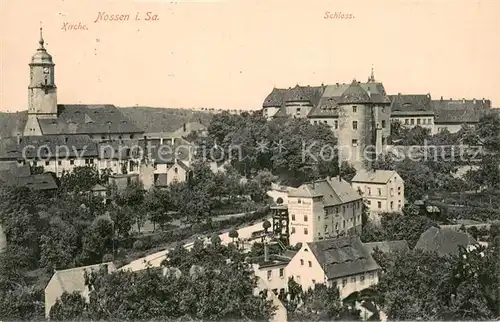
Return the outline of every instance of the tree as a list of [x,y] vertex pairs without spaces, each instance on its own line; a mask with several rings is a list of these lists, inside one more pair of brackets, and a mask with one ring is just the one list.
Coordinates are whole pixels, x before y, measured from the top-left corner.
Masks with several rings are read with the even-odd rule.
[[359,311],[343,304],[340,298],[339,291],[336,285],[328,286],[324,284],[316,284],[313,289],[308,290],[302,294],[302,305],[294,310],[289,312],[288,317],[290,321],[306,321],[345,320],[359,320]]
[[235,229],[231,230],[229,233],[229,237],[232,238],[234,244],[235,238],[236,240],[239,236],[238,231]]
[[96,218],[83,237],[82,264],[92,264],[99,263],[105,254],[112,253],[113,247],[113,224],[109,217],[101,217]]
[[56,301],[50,310],[49,316],[51,320],[62,321],[77,320],[86,319],[86,312],[88,309],[88,305],[84,297],[78,292],[70,293],[64,292]]
[[93,187],[100,182],[99,172],[93,167],[89,166],[79,166],[81,167],[76,167],[70,172],[63,172],[62,176],[60,179],[60,190],[67,192],[72,192],[76,193],[83,192],[88,192]]
[[267,233],[269,228],[271,228],[271,223],[267,220],[266,219],[263,223],[263,228],[266,233]]
[[45,267],[50,274],[56,269],[65,269],[71,267],[74,263],[74,258],[76,257],[80,240],[77,232],[74,227],[65,222],[60,217],[53,217],[50,221],[50,227],[47,231],[43,233],[40,239],[41,258],[40,259],[40,267]]

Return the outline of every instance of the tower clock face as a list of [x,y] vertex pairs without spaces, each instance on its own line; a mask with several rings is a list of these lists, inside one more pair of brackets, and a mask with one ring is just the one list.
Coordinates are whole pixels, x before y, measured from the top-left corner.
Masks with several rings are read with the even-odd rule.
[[48,74],[49,72],[49,68],[47,67],[46,66],[43,70],[44,74]]

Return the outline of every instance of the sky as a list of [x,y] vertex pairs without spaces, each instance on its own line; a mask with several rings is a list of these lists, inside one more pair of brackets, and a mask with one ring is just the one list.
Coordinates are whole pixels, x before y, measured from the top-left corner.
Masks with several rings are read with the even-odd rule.
[[[431,94],[433,98],[490,98],[494,106],[500,106],[500,0],[448,0],[320,1],[237,0],[212,2],[196,1],[66,0],[62,1],[0,0],[0,112],[27,110],[30,59],[38,47],[39,29],[42,23],[46,48],[56,63],[55,79],[58,90],[58,104],[114,104],[118,106],[145,106],[179,108],[202,107],[228,109],[259,109],[273,87],[286,88],[301,85],[348,83],[355,79],[365,82],[373,65],[376,80],[382,81],[388,94]],[[129,15],[129,21],[96,21],[100,12],[109,15]],[[65,23],[85,26],[86,30],[64,30]],[[145,21],[148,11],[156,20]],[[342,19],[335,18],[335,13],[350,17]],[[134,20],[137,13],[142,20]]]

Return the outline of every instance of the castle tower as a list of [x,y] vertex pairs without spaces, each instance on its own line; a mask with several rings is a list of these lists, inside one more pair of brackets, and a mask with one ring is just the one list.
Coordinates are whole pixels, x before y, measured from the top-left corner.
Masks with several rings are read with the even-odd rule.
[[371,164],[370,159],[375,157],[376,131],[377,125],[375,121],[376,117],[372,99],[369,93],[362,88],[358,81],[354,80],[344,92],[340,98],[339,105],[339,120],[338,143],[340,151],[339,157],[342,161],[346,161],[353,165],[357,170],[371,168]]
[[42,31],[40,27],[40,35],[39,46],[36,52],[33,56],[30,65],[30,83],[28,87],[29,97],[28,119],[24,131],[24,136],[42,135],[40,127],[38,123],[38,119],[43,118],[57,118],[57,90],[54,75],[55,65],[52,60],[52,56],[48,53],[44,46],[44,41]]

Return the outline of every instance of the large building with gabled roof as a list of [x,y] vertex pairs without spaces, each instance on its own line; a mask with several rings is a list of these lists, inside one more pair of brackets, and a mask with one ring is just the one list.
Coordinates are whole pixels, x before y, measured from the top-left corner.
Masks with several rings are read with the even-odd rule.
[[339,177],[331,178],[329,177],[324,179],[306,183],[288,193],[288,211],[290,230],[290,244],[294,245],[298,243],[310,242],[320,240],[324,238],[334,237],[342,235],[355,235],[361,233],[363,203],[362,196],[344,180]]
[[39,46],[30,63],[30,83],[28,87],[29,96],[28,107],[28,116],[23,132],[23,136],[62,135],[87,135],[92,139],[96,141],[125,140],[140,136],[143,132],[133,122],[123,115],[116,106],[108,104],[101,105],[75,104],[57,104],[57,87],[55,83],[55,65],[51,55],[46,51],[41,27],[40,34]]
[[283,117],[306,118],[313,124],[326,124],[331,128],[338,140],[342,160],[350,163],[357,169],[370,168],[374,155],[382,153],[390,135],[390,106],[391,102],[385,91],[383,84],[376,81],[372,69],[372,73],[365,84],[354,80],[349,84],[320,85],[315,87],[309,86],[297,86],[287,89],[280,89],[274,88],[266,98],[263,104],[263,115],[269,118]]

